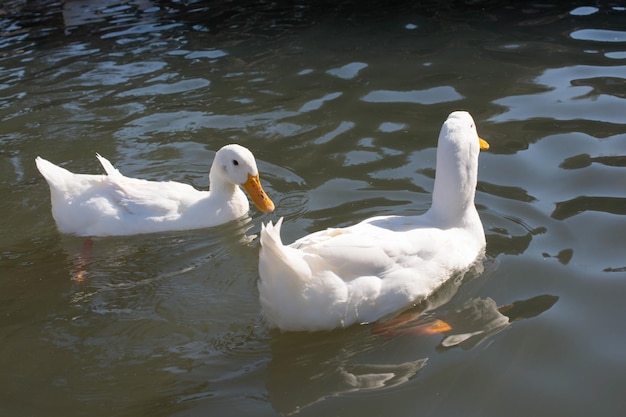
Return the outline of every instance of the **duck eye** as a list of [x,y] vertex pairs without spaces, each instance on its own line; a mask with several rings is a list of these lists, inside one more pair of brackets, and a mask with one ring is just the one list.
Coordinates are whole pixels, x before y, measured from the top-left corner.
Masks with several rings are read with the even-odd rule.
[[234,166],[238,166],[239,164],[240,163],[236,160],[233,160],[232,162]]

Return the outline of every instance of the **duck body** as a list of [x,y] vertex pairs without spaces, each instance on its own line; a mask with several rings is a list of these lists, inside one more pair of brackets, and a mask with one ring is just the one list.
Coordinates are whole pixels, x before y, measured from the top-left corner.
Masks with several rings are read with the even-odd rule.
[[239,186],[244,186],[255,203],[262,211],[271,212],[274,206],[261,187],[254,157],[247,149],[238,145],[227,145],[217,152],[210,174],[211,187],[209,191],[198,190],[190,185],[171,181],[161,182],[125,177],[106,159],[97,155],[107,175],[75,174],[38,156],[35,160],[37,167],[50,186],[52,213],[59,230],[64,233],[88,236],[126,235],[210,227],[229,222],[245,215],[249,209],[248,199]]
[[376,216],[349,227],[323,230],[304,237],[289,245],[284,245],[280,239],[281,218],[275,225],[270,223],[262,228],[259,267],[260,279],[258,285],[264,317],[270,326],[284,330],[303,331],[328,330],[353,324],[371,322],[415,304],[428,297],[454,275],[466,271],[483,255],[486,242],[483,227],[474,204],[479,149],[488,145],[478,137],[472,117],[467,112],[453,112],[444,124],[440,135],[437,156],[437,170],[431,208],[424,214],[417,216]]

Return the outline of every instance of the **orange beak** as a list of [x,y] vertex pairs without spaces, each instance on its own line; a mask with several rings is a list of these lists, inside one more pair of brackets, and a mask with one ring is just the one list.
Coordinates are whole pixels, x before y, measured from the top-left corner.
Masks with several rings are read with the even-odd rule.
[[489,143],[483,139],[479,137],[480,149],[483,150],[488,150],[490,147]]
[[265,213],[270,213],[274,211],[275,207],[273,202],[267,195],[263,189],[260,182],[259,175],[253,176],[248,173],[248,179],[242,186],[248,194],[257,208],[261,211]]

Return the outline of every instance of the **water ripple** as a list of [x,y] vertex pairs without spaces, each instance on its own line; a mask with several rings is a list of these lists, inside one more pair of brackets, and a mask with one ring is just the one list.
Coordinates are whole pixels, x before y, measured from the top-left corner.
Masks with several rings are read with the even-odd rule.
[[317,110],[321,108],[325,102],[333,100],[341,96],[344,93],[338,92],[337,92],[327,94],[323,97],[318,99],[311,100],[302,105],[298,111],[300,113],[311,112],[309,111]]
[[347,64],[341,67],[328,70],[327,73],[331,75],[339,78],[348,80],[357,77],[361,70],[367,68],[368,64],[361,62],[352,62],[354,63]]
[[609,30],[593,29],[582,29],[573,32],[569,35],[573,38],[571,39],[580,40],[584,40],[602,42],[619,43],[626,42],[626,32],[624,31]]
[[441,87],[435,87],[424,90],[403,91],[381,90],[372,91],[361,98],[361,101],[373,103],[397,103],[430,104],[450,102],[460,100],[464,97],[457,92],[455,88],[450,86],[443,86]]
[[208,87],[210,85],[210,81],[205,79],[195,78],[197,79],[188,79],[173,83],[163,84],[165,83],[154,84],[144,87],[142,87],[119,93],[117,97],[137,96],[170,95],[183,93]]
[[[119,42],[129,41],[132,39],[125,39],[123,37],[147,34],[152,34],[166,31],[183,26],[181,23],[162,24],[158,23],[149,23],[147,24],[134,24],[123,30],[114,30],[104,34],[100,37],[103,39],[114,38],[120,38]],[[116,25],[111,27],[117,29]]]
[[621,95],[614,95],[610,90],[598,91],[593,86],[592,81],[610,78],[617,80],[619,84],[626,82],[626,66],[600,66],[578,65],[567,67],[547,69],[535,80],[536,84],[548,87],[548,91],[532,94],[511,96],[495,100],[494,103],[507,108],[504,112],[489,119],[493,121],[502,122],[517,120],[526,120],[534,118],[551,118],[555,120],[567,120],[578,119],[591,120],[619,124],[625,124],[623,113],[619,110],[626,106],[624,99]]

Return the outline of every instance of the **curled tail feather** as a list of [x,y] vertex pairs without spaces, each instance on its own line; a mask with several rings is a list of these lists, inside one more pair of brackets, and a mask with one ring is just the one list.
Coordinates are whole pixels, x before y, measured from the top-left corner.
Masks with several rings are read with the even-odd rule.
[[280,234],[283,218],[281,217],[274,225],[271,221],[266,224],[267,225],[263,224],[260,237],[260,241],[263,248],[271,251],[273,255],[278,257],[284,261],[285,259],[283,251],[281,249],[283,246],[282,240]]
[[96,156],[107,174],[107,175],[116,177],[115,176],[119,177],[123,176],[108,160],[97,153],[96,152]]
[[299,250],[283,245],[280,235],[280,231],[283,219],[281,217],[275,225],[270,222],[262,227],[260,236],[261,246],[259,265],[260,280],[258,282],[259,293],[263,316],[271,327],[288,328],[292,326],[292,314],[284,315],[285,311],[297,311],[302,305],[302,298],[305,293],[304,288],[311,275],[311,270],[304,260]]
[[281,239],[280,234],[283,218],[281,218],[274,224],[270,222],[262,227],[260,240],[262,246],[260,258],[261,274],[261,281],[271,285],[279,282],[283,285],[289,285],[306,280],[311,276],[311,270],[309,266],[302,257],[301,251],[284,245]]

